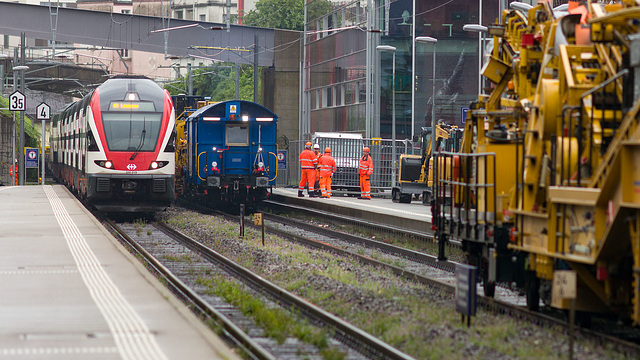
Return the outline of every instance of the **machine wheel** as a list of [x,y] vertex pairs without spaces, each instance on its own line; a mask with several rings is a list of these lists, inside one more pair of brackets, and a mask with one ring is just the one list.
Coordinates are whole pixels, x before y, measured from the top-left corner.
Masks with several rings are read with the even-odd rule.
[[539,311],[540,294],[539,289],[539,280],[536,278],[527,283],[526,290],[526,296],[527,308],[532,311]]
[[422,195],[422,201],[423,205],[428,206],[432,205],[431,204],[431,193],[428,191],[424,191]]
[[402,203],[411,203],[412,195],[410,194],[400,194],[400,197],[399,202]]
[[392,191],[392,200],[395,204],[396,203],[400,202],[400,190],[397,188],[393,188]]
[[496,283],[492,281],[486,281],[483,283],[484,295],[491,298],[492,298],[496,295],[495,294]]

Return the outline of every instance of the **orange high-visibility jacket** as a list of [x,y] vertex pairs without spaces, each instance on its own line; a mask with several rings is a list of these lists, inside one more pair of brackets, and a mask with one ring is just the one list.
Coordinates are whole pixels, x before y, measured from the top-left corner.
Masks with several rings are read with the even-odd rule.
[[323,177],[330,177],[336,170],[336,164],[335,160],[332,156],[327,153],[325,153],[319,160],[320,176]]
[[373,165],[372,158],[371,156],[367,154],[362,156],[359,161],[359,174],[362,175],[371,175],[373,172]]
[[315,154],[312,150],[306,149],[301,152],[299,160],[300,160],[301,168],[304,170],[313,170],[316,168],[317,162],[317,158]]

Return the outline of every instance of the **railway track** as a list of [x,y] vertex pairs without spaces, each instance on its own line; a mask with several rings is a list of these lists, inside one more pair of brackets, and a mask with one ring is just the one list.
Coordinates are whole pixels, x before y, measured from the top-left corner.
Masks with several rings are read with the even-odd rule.
[[[285,228],[290,226],[297,227],[296,223],[292,225],[279,223],[274,226],[266,226],[267,232],[273,232],[283,237],[303,243],[310,247],[322,248],[333,253],[341,253],[346,256],[358,258],[360,262],[373,265],[377,267],[384,267],[399,276],[425,284],[429,287],[452,296],[455,291],[453,286],[449,281],[421,275],[407,270],[404,266],[400,267],[381,261],[377,261],[370,256],[360,255],[352,251],[346,251],[337,246],[331,246],[326,239],[317,241],[293,234]],[[569,326],[566,322],[555,317],[543,314],[530,312],[522,306],[506,303],[502,301],[481,297],[478,302],[480,307],[495,313],[507,314],[514,318],[544,326],[552,326],[556,325],[565,327]],[[633,343],[611,336],[585,329],[579,329],[582,335],[603,344],[610,343],[615,344],[626,351],[640,353],[640,347]],[[408,259],[415,258],[407,261],[413,262],[423,267],[430,260],[417,260],[423,257],[410,252],[402,256]],[[349,339],[340,333],[337,338],[352,346],[360,349],[369,347],[361,344],[354,346],[354,339]],[[365,358],[396,358],[387,354],[381,355],[375,352],[371,353],[367,350]],[[269,225],[278,218],[265,213],[265,221]],[[239,223],[238,217],[225,214],[226,219]],[[297,232],[309,233],[310,227],[298,228]],[[274,303],[285,303],[276,297],[270,296]],[[233,344],[241,343],[244,348],[245,346],[242,340],[231,340]],[[321,231],[325,229],[317,226],[315,230]],[[287,303],[284,307],[291,308],[291,303]],[[314,323],[318,321],[317,316],[312,318]],[[252,227],[245,218],[245,225]],[[200,209],[207,213],[212,213],[206,209]],[[206,313],[209,311],[196,311],[200,313]],[[393,248],[385,252],[394,252]],[[282,291],[276,290],[276,296]],[[350,241],[360,241],[355,238]],[[343,239],[338,241],[349,242]],[[260,358],[255,355],[251,358]],[[296,311],[303,313],[302,309]],[[337,236],[341,234],[332,234]]]
[[[250,335],[262,332],[255,328],[243,331],[247,326],[245,317],[235,312],[231,317],[224,314],[229,311],[229,304],[207,301],[177,276],[165,260],[160,262],[158,256],[168,258],[184,257],[183,250],[177,250],[177,244],[196,254],[210,264],[215,264],[219,271],[224,271],[245,284],[256,292],[268,298],[271,302],[289,310],[293,309],[317,326],[332,329],[334,340],[332,344],[348,355],[345,359],[410,359],[412,358],[376,338],[297,296],[281,288],[189,237],[161,223],[152,223],[153,230],[145,229],[140,235],[140,230],[131,225],[123,227],[109,220],[104,221],[118,237],[146,261],[150,268],[163,279],[176,294],[190,305],[198,315],[216,324],[215,328],[223,330],[223,337],[231,346],[238,347],[251,358],[262,359],[275,359],[298,358],[301,345],[294,340],[287,340],[284,345],[277,345],[261,336]],[[170,252],[170,256],[157,251],[157,246],[160,242]],[[146,231],[155,234],[152,239],[142,240]],[[230,320],[240,318],[244,319],[241,326]],[[314,358],[312,349],[307,349],[311,354],[310,358]],[[156,247],[155,254],[148,249]]]
[[[451,294],[455,293],[454,283],[455,279],[453,274],[457,263],[452,261],[438,261],[435,256],[338,231],[283,216],[268,213],[263,215],[268,220],[294,228],[299,228],[314,234],[299,237],[281,228],[270,226],[268,230],[284,237],[288,237],[306,245],[357,257],[361,262],[390,269],[394,273],[409,279],[416,280],[426,285],[438,287]],[[547,326],[558,325],[569,328],[569,322],[563,318],[566,314],[534,312],[530,311],[526,308],[526,298],[515,293],[507,288],[498,286],[496,290],[496,298],[491,298],[480,295],[478,304],[485,309],[500,313],[505,313],[520,319]],[[280,210],[299,211],[326,219],[339,221],[368,228],[379,229],[395,235],[405,234],[409,237],[433,241],[429,234],[422,234],[406,230],[391,228],[385,225],[373,224],[354,218],[346,218],[300,206],[277,203],[270,200],[269,205],[275,206]],[[594,331],[588,328],[579,328],[583,333],[602,342],[613,342],[634,351],[640,350],[640,336],[637,330],[626,326],[612,326],[605,324],[601,331]],[[336,243],[331,239],[375,249],[388,254],[445,271],[448,275],[436,272],[426,271],[427,275],[421,275],[414,271],[417,266],[399,267],[391,265],[384,261],[373,260],[371,256],[363,256],[353,251],[344,251],[345,246]],[[452,246],[456,249],[460,243],[454,242]],[[309,237],[322,237],[315,240]]]

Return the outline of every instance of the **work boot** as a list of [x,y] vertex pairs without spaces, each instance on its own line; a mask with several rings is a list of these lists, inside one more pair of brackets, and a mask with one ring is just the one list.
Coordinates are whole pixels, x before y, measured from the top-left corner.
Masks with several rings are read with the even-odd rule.
[[304,197],[304,195],[302,191],[298,191],[298,197]]
[[311,198],[315,198],[318,196],[314,193],[316,192],[309,192],[309,197]]

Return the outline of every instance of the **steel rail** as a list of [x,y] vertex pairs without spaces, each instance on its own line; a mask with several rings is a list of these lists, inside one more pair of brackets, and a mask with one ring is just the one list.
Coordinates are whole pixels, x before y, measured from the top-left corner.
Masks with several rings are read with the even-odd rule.
[[118,240],[131,248],[138,255],[143,258],[147,265],[170,286],[171,291],[182,300],[189,303],[192,311],[202,317],[211,319],[227,333],[223,336],[230,344],[234,345],[242,349],[254,359],[267,360],[273,360],[277,359],[255,341],[224,315],[211,306],[178,278],[160,262],[117,226],[113,221],[99,214],[94,214],[108,229]]
[[[283,203],[272,200],[265,200],[263,203],[270,206],[284,208],[293,211],[298,211],[319,216],[343,223],[352,224],[377,231],[384,232],[396,235],[408,237],[429,242],[435,242],[435,240],[432,232],[423,232],[413,230],[409,231],[403,228],[379,223],[375,223],[357,218],[343,215],[339,215],[325,211],[297,205]],[[447,245],[457,249],[461,248],[461,241],[450,239]],[[425,222],[425,225],[430,224]]]
[[365,349],[356,345],[353,349],[365,353],[365,355],[383,359],[413,359],[412,357],[396,349],[366,332],[352,325],[340,318],[310,303],[306,300],[282,288],[254,273],[179,231],[172,228],[159,221],[156,225],[164,232],[192,250],[199,253],[209,260],[217,263],[232,273],[253,285],[256,290],[264,292],[279,301],[297,309],[303,314],[335,329],[351,344],[364,345]]
[[[354,244],[362,245],[371,248],[378,249],[386,253],[412,260],[413,261],[424,264],[450,272],[454,272],[457,263],[452,261],[438,261],[437,256],[427,254],[417,251],[404,248],[390,244],[326,228],[321,229],[322,234],[331,237],[345,241]],[[264,213],[263,217],[268,220],[285,224],[313,232],[319,232],[318,227],[305,222],[268,213]]]

